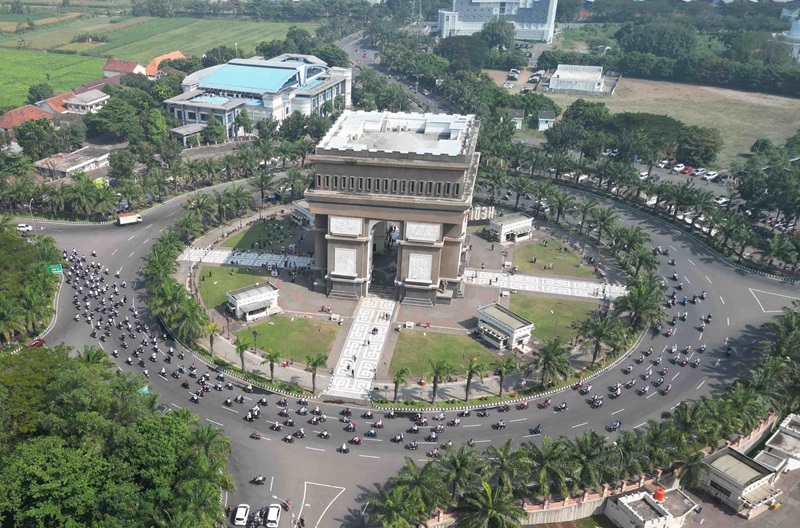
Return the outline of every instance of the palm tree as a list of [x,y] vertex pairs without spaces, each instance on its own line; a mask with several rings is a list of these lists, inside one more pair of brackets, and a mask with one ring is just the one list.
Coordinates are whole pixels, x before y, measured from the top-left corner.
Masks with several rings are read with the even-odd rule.
[[405,463],[396,476],[390,479],[390,484],[394,487],[402,487],[422,504],[426,513],[433,512],[435,508],[445,506],[449,501],[449,495],[440,466],[432,461],[426,462],[421,468],[412,458],[406,457]]
[[209,424],[205,424],[192,429],[190,444],[194,453],[201,455],[205,458],[210,460],[216,458],[225,457],[231,453],[230,438],[224,435],[221,429],[213,427]]
[[104,350],[93,346],[85,345],[83,351],[78,354],[78,357],[88,364],[110,364],[108,357]]
[[407,367],[401,367],[400,369],[395,369],[392,376],[394,384],[394,395],[393,402],[397,402],[399,387],[401,385],[405,386],[408,382],[408,379],[411,373],[410,369]]
[[184,162],[188,182],[191,188],[195,189],[196,184],[198,181],[202,172],[202,165],[200,159],[189,159]]
[[400,528],[410,528],[425,520],[419,512],[422,506],[421,502],[410,497],[407,488],[400,486],[394,486],[392,487],[380,487],[377,492],[377,495],[372,498],[372,502],[374,509],[371,515],[375,518],[380,520],[381,526],[385,527]]
[[308,179],[300,167],[292,166],[286,172],[286,184],[290,187],[291,199],[294,200],[304,192],[307,187]]
[[553,492],[564,496],[568,491],[567,480],[570,468],[570,459],[569,454],[563,441],[559,439],[552,439],[549,435],[544,435],[540,447],[530,441],[522,445],[531,464],[530,480],[539,494],[543,495],[545,499],[549,499]]
[[116,206],[119,201],[117,197],[116,192],[106,185],[97,190],[95,198],[94,211],[103,215],[111,213],[115,211]]
[[502,398],[505,376],[510,373],[515,372],[519,368],[515,358],[509,357],[502,360],[497,366],[496,370],[499,377],[499,397]]
[[517,528],[521,526],[521,521],[524,517],[525,511],[519,504],[510,491],[500,486],[493,488],[486,482],[482,482],[481,489],[471,492],[460,499],[456,509],[458,513],[458,526],[466,528]]
[[591,218],[597,210],[599,205],[598,200],[591,198],[587,200],[586,199],[582,200],[578,206],[577,212],[580,216],[579,235],[582,235],[582,230],[585,224],[587,218]]
[[316,377],[318,368],[327,366],[328,354],[320,353],[315,356],[307,355],[306,358],[306,362],[307,368],[309,368],[312,374],[312,392],[316,395]]
[[69,186],[68,198],[72,209],[77,212],[85,214],[89,214],[93,211],[96,200],[97,188],[91,178],[81,171],[72,176],[74,183]]
[[558,190],[551,195],[552,205],[556,212],[555,221],[557,225],[562,215],[573,207],[575,203],[575,198],[570,194],[562,190]]
[[697,486],[700,482],[704,474],[709,471],[709,466],[704,462],[705,454],[699,450],[685,458],[680,465],[681,469],[679,477],[680,484],[682,488],[692,488]]
[[624,338],[623,330],[616,319],[609,315],[607,311],[584,322],[581,330],[586,338],[585,345],[591,345],[592,351],[592,365],[595,363],[604,343],[614,349],[618,347],[620,341]]
[[635,328],[641,328],[645,325],[656,322],[664,316],[665,310],[663,306],[663,287],[661,283],[661,279],[652,272],[649,272],[635,276],[629,283],[627,292],[615,300],[616,311],[629,311],[631,316],[631,325]]
[[644,436],[644,442],[647,447],[647,455],[645,462],[647,469],[651,471],[657,468],[661,468],[671,465],[675,458],[678,448],[675,441],[674,432],[670,424],[666,421],[658,422],[654,420],[650,420]]
[[634,430],[630,429],[620,433],[616,440],[616,449],[610,450],[610,456],[618,456],[616,470],[617,474],[615,478],[620,479],[631,476],[636,476],[641,475],[644,470],[646,458],[645,444],[642,437],[638,436]]
[[246,373],[245,364],[245,356],[246,352],[250,345],[250,343],[245,339],[241,338],[237,340],[236,347],[236,353],[239,357],[241,362],[241,369],[242,373]]
[[534,147],[530,147],[528,150],[524,159],[524,165],[529,168],[529,176],[533,178],[536,167],[536,165],[541,163],[546,157],[546,153],[542,150],[538,148]]
[[474,476],[479,473],[482,463],[477,451],[466,444],[462,444],[458,450],[453,449],[449,449],[445,455],[440,460],[440,464],[445,473],[445,480],[451,487],[451,495],[454,499],[461,489],[471,482]]
[[751,430],[754,428],[765,411],[761,396],[741,382],[737,380],[724,395],[725,400],[730,404],[733,412],[745,430]]
[[489,168],[484,170],[480,170],[479,179],[480,177],[479,183],[483,189],[489,193],[489,197],[490,203],[494,203],[496,199],[497,194],[506,186],[508,177],[504,171],[494,168]]
[[269,189],[273,188],[274,184],[274,178],[273,174],[266,172],[259,172],[252,177],[251,176],[250,182],[260,193],[261,204],[263,208],[265,200],[265,196]]
[[543,201],[545,201],[555,192],[556,188],[553,183],[547,180],[543,180],[535,183],[532,192],[535,202],[535,215],[538,216]]
[[772,269],[773,264],[775,259],[783,259],[788,260],[794,248],[789,242],[785,236],[780,235],[778,236],[774,236],[770,239],[764,239],[761,245],[761,249],[757,252],[761,255],[762,261],[767,261],[768,270]]
[[244,178],[249,178],[252,174],[258,165],[258,158],[256,154],[250,146],[246,144],[242,144],[237,148],[236,157],[238,164],[240,176]]
[[560,337],[544,342],[544,347],[540,350],[535,362],[534,367],[541,375],[541,384],[545,387],[555,382],[559,377],[564,378],[568,377],[572,372],[567,352],[563,345],[563,341]]
[[497,478],[497,486],[501,486],[508,490],[509,492],[513,490],[514,484],[518,479],[529,474],[531,467],[531,463],[523,450],[514,448],[511,438],[500,449],[491,446],[486,450],[485,454],[489,459],[489,470],[492,476]]
[[703,416],[703,409],[699,403],[691,403],[681,402],[674,410],[669,419],[669,423],[673,436],[676,445],[682,448],[692,443],[697,438],[702,426]]
[[447,360],[440,359],[438,360],[430,360],[430,364],[432,369],[433,382],[432,389],[432,398],[431,403],[434,404],[436,397],[439,383],[442,379],[452,375],[454,368]]
[[264,359],[261,364],[269,363],[270,372],[270,381],[274,384],[274,372],[275,364],[280,361],[280,353],[277,351],[275,351],[270,348],[265,355],[262,356]]
[[565,440],[569,456],[573,464],[572,473],[576,481],[586,488],[599,489],[607,472],[608,449],[605,437],[598,435],[594,430],[588,430],[573,440]]
[[514,208],[515,210],[519,208],[519,202],[522,197],[530,193],[533,187],[533,182],[526,176],[519,174],[509,179],[509,186],[516,194]]
[[600,242],[604,233],[608,233],[618,221],[618,216],[611,208],[599,208],[593,213],[592,218],[596,225],[596,228],[598,232],[597,241]]
[[225,174],[227,180],[231,180],[234,178],[237,164],[237,160],[235,156],[230,153],[225,153],[220,160],[220,165],[222,169]]
[[212,360],[214,356],[214,346],[215,336],[220,330],[220,326],[213,322],[209,320],[204,327],[205,332],[209,337],[210,353]]
[[651,271],[656,269],[659,263],[658,259],[651,250],[645,247],[640,247],[632,257],[631,262],[635,269],[635,275],[639,275],[640,269],[644,266],[647,270]]
[[473,377],[477,375],[483,382],[483,374],[486,370],[487,366],[479,361],[477,357],[472,357],[469,361],[467,368],[467,377],[465,391],[465,401],[469,401],[469,394]]

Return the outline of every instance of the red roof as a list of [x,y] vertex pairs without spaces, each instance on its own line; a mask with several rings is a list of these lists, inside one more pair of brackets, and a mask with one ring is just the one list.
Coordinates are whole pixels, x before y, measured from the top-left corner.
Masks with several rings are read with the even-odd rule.
[[36,119],[46,119],[51,120],[53,115],[33,105],[25,105],[25,106],[9,111],[0,118],[0,129],[10,130],[19,125],[28,121]]
[[183,59],[188,58],[188,56],[179,51],[175,51],[155,57],[146,67],[146,74],[151,77],[155,76],[158,71],[158,67],[161,62],[165,60]]
[[103,71],[113,71],[123,73],[132,73],[138,68],[142,67],[139,63],[130,61],[125,61],[118,59],[112,59],[107,60],[103,67],[102,66]]
[[54,111],[60,114],[66,112],[67,110],[63,104],[64,100],[75,95],[75,92],[64,92],[66,93],[61,93],[43,101],[43,103],[47,103]]
[[79,87],[74,90],[75,94],[79,94],[95,89],[100,90],[104,87],[108,85],[120,85],[120,80],[123,75],[122,73],[116,75],[90,81]]

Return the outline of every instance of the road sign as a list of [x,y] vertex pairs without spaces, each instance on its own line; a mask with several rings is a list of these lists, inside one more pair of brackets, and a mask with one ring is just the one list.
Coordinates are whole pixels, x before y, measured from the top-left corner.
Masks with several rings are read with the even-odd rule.
[[56,264],[54,265],[47,266],[47,271],[53,274],[55,274],[59,275],[63,273],[63,269],[61,264]]

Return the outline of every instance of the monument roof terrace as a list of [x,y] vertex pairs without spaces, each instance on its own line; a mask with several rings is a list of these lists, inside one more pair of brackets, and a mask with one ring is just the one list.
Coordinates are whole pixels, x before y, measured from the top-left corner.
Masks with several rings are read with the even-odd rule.
[[407,155],[405,159],[432,160],[444,161],[448,158],[457,158],[452,161],[463,161],[475,151],[476,121],[474,115],[463,115],[408,113],[353,111],[345,111],[317,146],[316,154],[347,155],[358,157],[385,157],[380,154],[398,153]]

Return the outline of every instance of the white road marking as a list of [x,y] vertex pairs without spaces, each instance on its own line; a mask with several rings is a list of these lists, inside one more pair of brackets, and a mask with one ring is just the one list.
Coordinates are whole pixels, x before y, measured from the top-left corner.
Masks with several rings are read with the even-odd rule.
[[270,481],[270,485],[269,490],[272,491],[273,489],[274,480],[274,476],[272,476]]
[[474,443],[487,443],[492,441],[490,440],[476,440],[478,441],[474,441]]
[[132,256],[133,256],[135,252],[132,252],[129,256],[130,259]]
[[103,346],[102,342],[98,342],[98,344],[102,350],[105,350]]
[[181,407],[173,403],[171,403],[172,406],[176,408],[181,408]]
[[725,319],[727,319],[727,325],[730,326],[730,321],[729,317]]
[[724,344],[725,343],[727,345],[729,338],[730,337],[726,337],[725,340]]
[[526,418],[518,418],[520,419],[509,420],[509,423],[517,422],[522,421],[524,421],[528,419]]
[[723,296],[720,296],[720,300],[724,306],[725,303],[723,298],[721,297]]
[[749,290],[757,302],[764,313],[779,313],[783,310],[765,310],[763,306],[758,298],[754,292],[758,292],[763,293],[770,295],[791,299],[800,299],[800,297],[796,297],[774,293],[756,289],[749,288]]
[[711,284],[713,284],[713,282],[706,276],[705,275],[706,280]]
[[647,425],[647,422],[643,422],[645,423],[642,423],[634,427],[634,429],[637,429],[643,426]]
[[701,382],[696,389],[698,390],[705,384],[705,380]]
[[654,392],[647,396],[646,399],[648,399],[658,394],[657,390],[656,392],[655,390]]
[[482,425],[480,424],[470,424],[468,425],[464,425],[463,428],[465,428],[478,427]]
[[136,235],[133,235],[126,240],[128,241],[132,240],[135,236]]
[[685,275],[684,278],[687,284],[691,284],[691,283],[687,277]]
[[143,242],[143,245],[147,243],[150,239],[149,238],[147,239]]
[[240,412],[236,410],[225,406],[223,406],[224,409],[238,414]]
[[573,430],[575,428],[581,427],[589,424],[587,423],[589,422],[586,422],[572,426]]
[[677,249],[670,245],[667,246],[674,251],[677,251]]
[[611,415],[615,415],[625,410],[624,408],[622,409],[621,409],[611,413]]
[[357,456],[364,458],[380,459],[380,457],[379,456],[367,455],[360,454]]
[[702,341],[703,333],[704,332],[701,332],[698,339],[700,341]]
[[674,375],[672,379],[673,381],[679,376],[680,372],[679,372]]
[[167,214],[167,217],[170,217],[174,215],[176,213],[174,212],[172,214],[171,212],[168,216]]
[[321,514],[317,522],[314,526],[314,528],[319,528],[321,522],[324,516],[330,507],[346,489],[343,487],[330,485],[311,482],[306,481],[304,484],[304,488],[303,497],[300,510],[297,515],[297,518],[301,518],[303,510],[306,504],[306,489],[308,484],[331,488],[340,489],[339,493],[330,501]]
[[206,418],[206,422],[207,421],[216,425],[221,426],[219,427],[224,427],[224,425],[220,423],[214,421]]
[[[306,446],[305,448],[311,450],[323,452],[325,451],[324,449],[311,447]],[[273,487],[270,487],[270,491],[272,488]]]
[[384,440],[375,438],[369,437],[364,437],[363,440],[368,441],[382,442]]
[[716,363],[715,366],[718,366],[721,360],[721,359],[718,358]]
[[687,260],[690,264],[694,266],[695,264],[692,260],[688,259]]
[[118,250],[119,249],[115,249],[112,253],[111,256],[113,256]]

